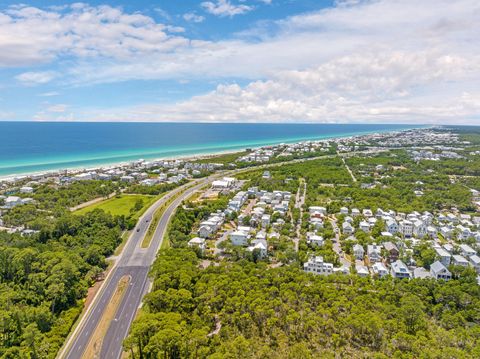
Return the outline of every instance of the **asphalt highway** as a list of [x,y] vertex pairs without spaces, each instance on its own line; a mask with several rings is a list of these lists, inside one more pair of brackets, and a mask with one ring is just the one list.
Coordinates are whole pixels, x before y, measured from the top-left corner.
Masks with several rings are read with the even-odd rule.
[[[217,175],[198,180],[192,187],[192,182],[174,190],[162,198],[149,208],[139,221],[115,265],[93,302],[88,313],[82,320],[66,345],[65,349],[59,356],[60,358],[75,359],[83,358],[83,354],[115,291],[121,278],[125,276],[130,276],[130,283],[117,311],[114,319],[110,324],[102,343],[99,358],[104,359],[116,359],[120,358],[123,350],[122,343],[128,334],[129,329],[144,296],[148,290],[149,282],[148,273],[160,247],[170,219],[178,206],[196,191],[215,179]],[[141,248],[141,244],[156,210],[167,203],[175,195],[179,196],[169,204],[162,214],[151,242],[148,248]]]

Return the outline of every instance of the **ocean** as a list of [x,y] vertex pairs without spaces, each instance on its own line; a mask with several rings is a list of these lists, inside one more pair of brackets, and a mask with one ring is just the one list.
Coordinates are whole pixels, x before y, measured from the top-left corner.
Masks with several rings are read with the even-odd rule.
[[62,169],[85,168],[143,159],[171,158],[176,156],[199,155],[229,151],[280,143],[290,143],[299,141],[342,137],[363,134],[401,130],[422,127],[410,125],[358,124],[233,124],[181,123],[81,123],[25,122],[0,122],[0,176],[31,173]]

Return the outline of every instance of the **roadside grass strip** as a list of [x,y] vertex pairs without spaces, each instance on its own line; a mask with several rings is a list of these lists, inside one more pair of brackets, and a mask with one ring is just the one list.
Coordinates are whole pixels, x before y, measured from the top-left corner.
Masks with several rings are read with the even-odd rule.
[[113,296],[102,316],[102,317],[91,338],[82,356],[83,359],[100,359],[103,339],[106,335],[110,326],[110,324],[114,319],[117,311],[124,297],[131,278],[128,276],[123,276],[120,280]]

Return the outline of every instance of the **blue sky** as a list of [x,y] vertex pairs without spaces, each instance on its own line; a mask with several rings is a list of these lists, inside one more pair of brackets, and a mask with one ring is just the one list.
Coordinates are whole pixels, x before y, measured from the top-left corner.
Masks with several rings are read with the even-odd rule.
[[425,0],[420,3],[413,0],[244,0],[166,1],[92,1],[85,3],[54,1],[0,2],[0,120],[73,121],[158,121],[305,122],[480,123],[480,47],[478,42],[480,5],[475,0]]

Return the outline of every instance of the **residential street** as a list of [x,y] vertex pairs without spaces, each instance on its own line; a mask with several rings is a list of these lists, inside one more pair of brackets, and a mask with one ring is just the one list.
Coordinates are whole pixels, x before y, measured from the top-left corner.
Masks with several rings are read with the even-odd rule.
[[299,248],[299,242],[301,238],[301,231],[303,220],[303,206],[305,202],[306,194],[306,183],[304,179],[300,179],[300,184],[296,195],[294,208],[296,208],[300,210],[300,215],[298,223],[294,224],[296,227],[296,235],[293,239],[295,247],[295,251],[298,252]]
[[337,224],[337,222],[336,218],[329,218],[329,220],[333,228],[335,234],[335,238],[333,241],[333,247],[334,251],[338,254],[341,265],[350,268],[351,264],[345,257],[340,245],[340,230]]

